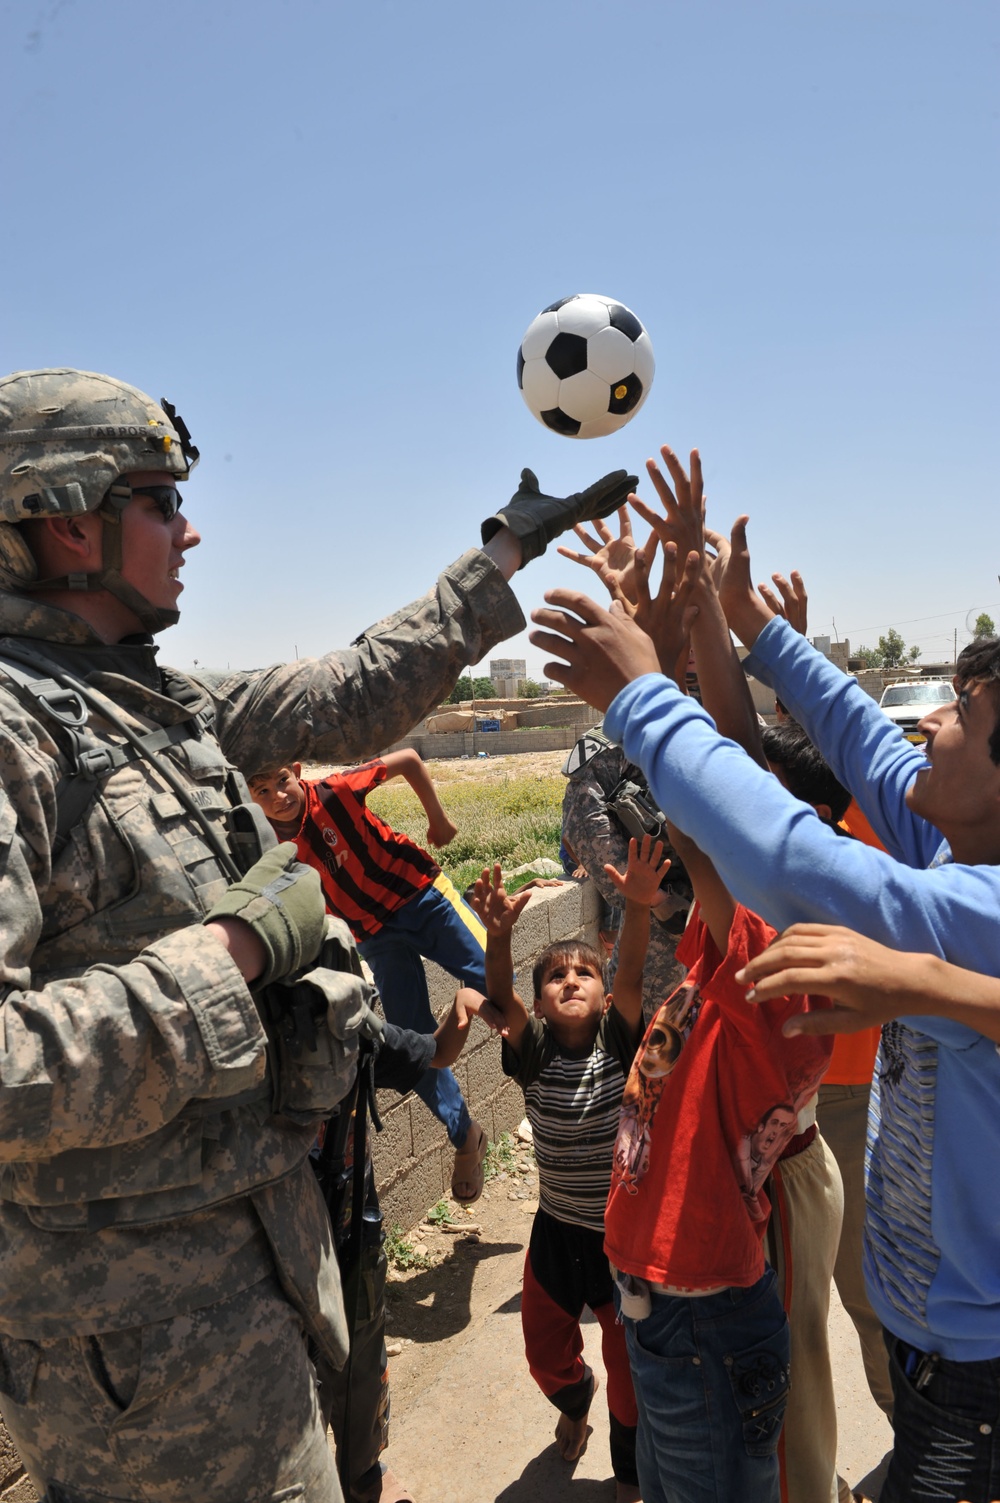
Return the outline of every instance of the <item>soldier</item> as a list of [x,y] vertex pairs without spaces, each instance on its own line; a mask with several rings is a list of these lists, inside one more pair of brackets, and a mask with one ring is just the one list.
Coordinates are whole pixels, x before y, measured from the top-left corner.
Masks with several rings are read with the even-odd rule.
[[[151,635],[176,621],[184,556],[199,540],[178,493],[198,455],[176,410],[111,377],[71,370],[20,372],[0,381],[0,882],[4,919],[0,976],[0,1411],[33,1481],[51,1503],[197,1498],[203,1503],[336,1502],[341,1496],[322,1425],[304,1335],[339,1366],[346,1334],[329,1221],[307,1159],[316,1124],[346,1089],[323,1019],[364,1000],[350,942],[325,932],[318,880],[285,845],[254,851],[252,807],[238,768],[310,757],[338,762],[372,754],[399,737],[450,689],[462,669],[525,624],[506,580],[565,527],[616,508],[636,481],[620,473],[569,499],[542,496],[529,470],[513,500],[483,524],[484,549],[465,553],[426,596],[360,636],[348,651],[205,684],[158,665]],[[324,965],[297,989],[282,985],[318,956]]]
[[[575,746],[562,769],[568,778],[562,809],[562,834],[604,901],[620,913],[622,901],[603,869],[606,861],[623,870],[628,860],[629,834],[608,804],[622,780],[631,777],[646,782],[642,774],[628,760],[620,747],[610,742],[599,730],[588,732]],[[683,979],[686,968],[674,958],[692,898],[689,880],[678,864],[667,880],[662,902],[651,910],[650,935],[643,975],[643,1011],[647,1022]],[[614,949],[607,966],[608,990],[612,990],[617,969],[621,932],[618,927]]]

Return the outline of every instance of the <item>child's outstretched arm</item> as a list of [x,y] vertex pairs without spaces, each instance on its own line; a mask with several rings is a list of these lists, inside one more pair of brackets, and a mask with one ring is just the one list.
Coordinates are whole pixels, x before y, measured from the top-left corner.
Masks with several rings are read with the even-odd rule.
[[428,819],[427,841],[438,848],[448,845],[457,833],[457,828],[447,815],[441,803],[432,780],[420,755],[411,747],[387,754],[383,757],[387,779],[400,776],[407,781],[420,800]]
[[633,836],[630,840],[626,871],[623,875],[610,863],[604,866],[605,873],[626,902],[613,993],[615,1008],[634,1029],[642,1020],[643,974],[648,945],[650,909],[661,901],[661,885],[672,863],[663,856],[664,844],[645,835],[640,845]]
[[444,1068],[453,1064],[461,1052],[469,1035],[471,1018],[478,1015],[486,1025],[506,1036],[507,1032],[506,1020],[496,1007],[481,993],[472,988],[461,988],[457,993],[451,1008],[434,1033],[436,1044],[435,1053],[430,1062],[432,1068]]
[[667,830],[670,841],[688,872],[701,911],[701,915],[720,954],[724,955],[728,952],[729,938],[736,907],[734,900],[719,876],[711,859],[685,834],[668,821]]
[[485,867],[475,885],[471,901],[487,932],[485,971],[489,1001],[503,1016],[505,1025],[502,1032],[514,1051],[518,1052],[528,1020],[528,1013],[513,984],[514,971],[511,946],[511,936],[515,922],[530,900],[531,892],[524,892],[513,898],[508,896],[502,882],[500,865],[496,864],[491,870]]

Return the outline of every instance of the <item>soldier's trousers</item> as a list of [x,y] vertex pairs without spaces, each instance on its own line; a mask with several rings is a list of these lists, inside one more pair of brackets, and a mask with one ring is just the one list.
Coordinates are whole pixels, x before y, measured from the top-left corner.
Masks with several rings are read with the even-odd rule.
[[37,1489],[59,1503],[195,1503],[341,1503],[341,1492],[318,1404],[315,1371],[308,1359],[301,1319],[271,1277],[223,1302],[136,1329],[36,1343],[1,1336],[0,1409],[9,1432]]

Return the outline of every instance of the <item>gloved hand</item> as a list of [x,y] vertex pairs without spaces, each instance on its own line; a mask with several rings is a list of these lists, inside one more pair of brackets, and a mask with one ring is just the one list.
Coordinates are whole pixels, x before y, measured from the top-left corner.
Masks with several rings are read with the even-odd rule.
[[264,947],[267,957],[264,972],[253,981],[254,986],[264,986],[295,971],[315,958],[323,941],[325,932],[325,905],[318,871],[299,861],[295,844],[287,841],[269,849],[240,880],[229,887],[205,918],[205,924],[227,918],[237,918],[248,924]]
[[638,477],[619,470],[606,475],[582,492],[560,498],[540,493],[537,478],[531,469],[525,468],[521,474],[521,484],[505,507],[482,523],[481,532],[484,545],[504,525],[519,539],[522,550],[522,567],[532,559],[541,555],[550,541],[578,523],[604,518],[624,504],[629,493],[637,489]]

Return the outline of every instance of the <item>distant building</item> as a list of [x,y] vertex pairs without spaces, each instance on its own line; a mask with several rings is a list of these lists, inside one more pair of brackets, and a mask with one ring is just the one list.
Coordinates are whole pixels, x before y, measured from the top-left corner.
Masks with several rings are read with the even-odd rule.
[[517,698],[519,684],[527,677],[526,660],[504,659],[495,659],[489,661],[489,676],[493,685],[495,696],[499,698]]

